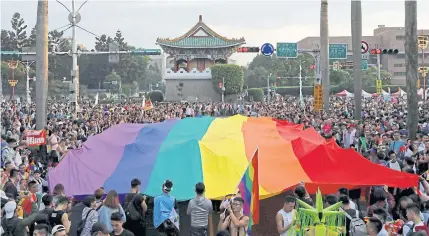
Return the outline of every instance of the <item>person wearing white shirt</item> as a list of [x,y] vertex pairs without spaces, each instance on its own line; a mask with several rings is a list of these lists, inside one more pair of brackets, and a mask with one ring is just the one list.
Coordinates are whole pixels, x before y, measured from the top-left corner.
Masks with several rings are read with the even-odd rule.
[[296,213],[294,209],[296,204],[296,198],[293,196],[286,196],[286,198],[283,207],[277,212],[276,217],[277,230],[280,235],[280,236],[295,235],[294,231],[295,213]]

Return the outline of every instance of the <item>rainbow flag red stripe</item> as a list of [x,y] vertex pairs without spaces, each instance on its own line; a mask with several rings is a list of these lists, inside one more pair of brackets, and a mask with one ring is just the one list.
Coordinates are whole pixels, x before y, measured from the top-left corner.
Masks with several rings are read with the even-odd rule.
[[257,149],[238,186],[240,193],[244,201],[243,210],[244,215],[249,217],[248,227],[247,231],[248,235],[251,235],[251,229],[253,224],[258,224],[259,220],[259,191],[258,168],[258,149]]

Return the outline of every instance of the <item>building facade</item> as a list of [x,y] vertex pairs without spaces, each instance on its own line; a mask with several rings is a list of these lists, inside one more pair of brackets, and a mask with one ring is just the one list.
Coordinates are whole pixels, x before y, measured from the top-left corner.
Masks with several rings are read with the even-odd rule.
[[[368,43],[370,48],[393,49],[398,49],[399,53],[395,55],[391,55],[381,54],[381,69],[388,71],[392,77],[392,84],[405,84],[406,69],[405,66],[405,49],[404,45],[405,41],[405,31],[404,27],[387,27],[384,25],[379,25],[373,32],[373,36],[363,36],[362,39]],[[318,45],[320,41],[319,37],[307,37],[298,42],[298,47],[301,49],[311,49]],[[348,56],[352,57],[352,40],[351,36],[335,36],[329,38],[330,43],[344,43],[348,44]],[[429,51],[424,53],[424,66],[429,66]],[[377,61],[375,56],[370,55],[368,62],[369,65],[376,65]],[[429,35],[429,30],[419,30],[418,33],[427,36]],[[423,66],[421,49],[419,51],[419,66]]]
[[[236,39],[231,39],[221,36],[206,25],[203,21],[200,14],[198,23],[182,36],[173,39],[165,38],[158,38],[156,42],[168,56],[166,60],[167,69],[163,78],[166,84],[166,100],[173,100],[204,101],[209,100],[216,101],[221,99],[221,95],[213,87],[211,80],[211,74],[210,67],[218,63],[227,64],[230,56],[235,52],[237,48],[245,43],[244,38]],[[182,97],[179,96],[177,86],[182,83]]]

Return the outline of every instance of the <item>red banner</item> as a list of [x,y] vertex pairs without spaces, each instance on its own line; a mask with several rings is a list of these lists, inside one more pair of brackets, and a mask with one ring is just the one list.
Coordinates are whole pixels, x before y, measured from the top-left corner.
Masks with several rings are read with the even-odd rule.
[[36,146],[45,145],[46,143],[46,130],[27,130],[26,132],[25,130],[24,136],[26,140],[27,144],[27,146],[32,147]]

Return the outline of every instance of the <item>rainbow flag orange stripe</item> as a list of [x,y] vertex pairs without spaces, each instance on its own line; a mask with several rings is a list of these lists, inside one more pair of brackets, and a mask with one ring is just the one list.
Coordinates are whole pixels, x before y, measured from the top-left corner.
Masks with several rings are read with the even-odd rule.
[[259,191],[258,168],[258,149],[257,149],[241,180],[238,186],[240,193],[244,201],[243,208],[243,214],[249,217],[249,219],[247,231],[248,235],[251,235],[251,229],[253,224],[258,224],[259,220]]

